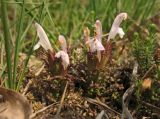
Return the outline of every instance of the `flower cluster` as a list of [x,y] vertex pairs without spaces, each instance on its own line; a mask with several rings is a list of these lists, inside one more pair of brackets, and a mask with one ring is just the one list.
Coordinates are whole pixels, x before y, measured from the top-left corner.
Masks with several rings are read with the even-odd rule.
[[84,33],[86,44],[89,49],[89,52],[94,53],[92,52],[97,52],[97,56],[99,63],[101,59],[101,51],[104,51],[105,49],[103,45],[102,44],[102,26],[100,21],[98,19],[95,24],[95,32],[96,34],[95,38],[90,38],[90,32],[88,28],[86,28],[84,29]]
[[[35,26],[37,30],[37,32],[39,39],[38,43],[34,46],[34,50],[38,49],[41,45],[46,51],[49,51],[54,52],[54,51],[48,38],[45,32],[41,26],[42,25],[40,25],[37,23],[35,23]],[[58,40],[61,46],[61,50],[56,53],[55,56],[57,58],[61,58],[62,64],[65,71],[70,63],[69,58],[67,51],[67,47],[66,38],[65,40],[64,36],[60,35],[59,36]]]
[[[66,70],[70,63],[69,58],[67,51],[67,45],[65,37],[63,35],[59,35],[58,40],[59,43],[61,47],[60,49],[61,50],[56,53],[55,52],[51,45],[51,44],[45,32],[40,24],[36,23],[35,24],[35,25],[39,39],[38,43],[35,45],[34,50],[38,49],[41,46],[47,51],[50,53],[53,53],[55,58],[59,58],[61,59],[61,63],[64,69],[65,70]],[[95,31],[95,35],[92,39],[90,36],[90,30],[87,28],[84,29],[85,44],[89,52],[93,53],[96,52],[97,54],[97,58],[100,63],[101,59],[101,52],[108,49],[105,49],[102,43],[102,34],[103,36],[102,29],[102,25],[100,21],[101,20],[96,20],[95,25],[94,23]],[[124,34],[125,34],[123,30],[120,26],[121,22],[127,18],[127,13],[121,13],[117,15],[113,23],[110,31],[109,34],[107,41],[110,41],[110,39],[114,39],[117,34],[119,34],[120,38],[123,38]]]

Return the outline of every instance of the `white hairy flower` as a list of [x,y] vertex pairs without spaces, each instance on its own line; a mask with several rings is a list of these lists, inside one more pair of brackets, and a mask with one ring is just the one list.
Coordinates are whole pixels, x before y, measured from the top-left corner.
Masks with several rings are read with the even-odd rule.
[[90,48],[90,52],[96,52],[97,50],[97,57],[100,63],[101,57],[101,51],[105,50],[104,46],[102,44],[99,40],[95,39],[90,39],[90,40],[85,43],[88,44],[89,48]]
[[35,24],[35,25],[39,39],[38,43],[34,46],[34,50],[38,49],[41,45],[46,51],[48,50],[53,51],[53,49],[49,40],[44,30],[40,24],[36,23]]
[[90,32],[88,28],[86,28],[84,29],[84,33],[86,44],[86,45],[88,48],[90,52],[97,52],[97,57],[100,63],[101,57],[101,51],[105,50],[104,46],[102,44],[102,26],[100,20],[96,20],[96,23],[94,24],[95,28],[95,34],[96,32],[95,38],[90,38]]
[[57,52],[55,55],[56,58],[61,58],[62,62],[62,64],[65,71],[70,63],[68,54],[64,51],[60,50],[62,51]]
[[99,42],[97,44],[98,48],[97,46],[98,50],[97,48],[97,56],[99,63],[101,59],[101,51],[104,50],[105,50],[102,44],[102,33],[103,35],[102,30],[102,25],[100,21],[101,20],[96,20],[95,27],[96,37],[95,37]]
[[110,32],[109,31],[108,42],[110,39],[114,39],[117,34],[119,34],[120,38],[123,38],[124,34],[125,34],[123,30],[120,26],[121,22],[126,19],[127,19],[127,13],[121,13],[117,15],[112,25]]
[[103,35],[102,30],[102,25],[100,21],[101,20],[96,20],[95,27],[96,39],[100,41],[101,43],[102,37],[102,33]]
[[67,45],[65,37],[63,35],[59,35],[58,39],[61,46],[61,49],[66,52],[67,52]]
[[67,51],[67,45],[65,37],[63,35],[59,35],[58,40],[60,44],[61,48],[61,50],[55,54],[56,59],[57,58],[61,58],[62,62],[62,64],[65,71],[70,63],[69,58]]
[[102,44],[99,40],[95,39],[91,39],[85,43],[87,44],[85,45],[88,45],[90,49],[90,52],[100,51],[105,50],[104,46]]

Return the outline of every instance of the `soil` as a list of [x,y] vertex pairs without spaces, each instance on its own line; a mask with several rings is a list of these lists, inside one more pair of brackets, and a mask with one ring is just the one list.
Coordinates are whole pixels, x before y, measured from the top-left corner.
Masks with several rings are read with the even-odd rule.
[[[129,60],[125,63],[120,65],[113,60],[112,64],[108,65],[104,70],[89,70],[85,62],[77,62],[73,64],[69,67],[68,72],[65,76],[53,76],[50,72],[47,66],[43,61],[38,59],[34,57],[34,58],[30,60],[30,65],[26,79],[23,86],[23,90],[26,89],[25,94],[27,98],[32,105],[34,112],[36,112],[52,104],[54,104],[51,107],[41,112],[36,115],[35,119],[53,119],[57,113],[62,96],[67,82],[68,82],[68,86],[66,91],[65,96],[60,113],[58,116],[59,119],[95,119],[100,112],[104,110],[106,116],[103,117],[104,119],[108,117],[111,119],[120,119],[122,115],[118,115],[117,113],[122,114],[122,97],[125,92],[132,84],[136,84],[137,80],[140,79],[140,75],[137,79],[132,79],[133,63],[133,59]],[[130,112],[134,118],[141,119],[159,119],[160,110],[160,103],[159,105],[160,97],[160,83],[157,79],[152,79],[152,85],[150,89],[142,89],[142,86],[135,86],[136,89],[131,96],[128,107]],[[37,69],[43,69],[40,71],[35,70],[37,66],[42,67]],[[114,110],[115,112],[111,111],[110,108]],[[35,62],[32,65],[32,60]],[[92,98],[94,100],[88,100]]]

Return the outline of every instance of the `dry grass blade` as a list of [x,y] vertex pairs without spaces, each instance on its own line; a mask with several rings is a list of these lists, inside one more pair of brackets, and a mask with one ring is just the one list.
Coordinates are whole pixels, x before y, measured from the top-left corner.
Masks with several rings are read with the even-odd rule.
[[142,78],[143,79],[145,79],[151,71],[155,68],[156,68],[156,64],[153,64],[144,75]]
[[89,98],[86,98],[87,101],[93,104],[99,105],[104,107],[108,109],[107,110],[120,116],[122,115],[118,112],[114,110],[107,105],[98,100],[93,99]]
[[32,80],[29,80],[29,81],[24,89],[23,93],[21,94],[24,95],[25,95],[29,88],[32,83]]
[[103,110],[97,115],[96,119],[102,119],[105,115],[106,119],[109,119],[108,115],[106,114],[104,110]]
[[39,110],[31,115],[30,118],[33,119],[34,118],[39,114],[43,112],[57,104],[58,103],[54,103],[50,105],[41,109],[42,110]]
[[61,110],[64,100],[67,89],[68,85],[68,81],[67,80],[66,85],[61,99],[60,104],[57,111],[55,118],[55,119],[59,119],[59,115],[61,111]]
[[128,119],[133,119],[132,115],[131,114],[128,109],[128,105],[130,100],[130,98],[134,90],[134,85],[131,86],[131,87],[127,89],[123,96],[122,103],[122,107],[123,111],[122,118],[123,119],[126,117]]
[[[122,119],[126,118],[125,117],[129,119],[133,119],[132,115],[131,114],[128,109],[128,105],[132,94],[135,88],[135,85],[134,84],[130,86],[123,95],[122,100],[122,111],[123,109],[122,115]],[[136,79],[137,75],[138,68],[138,64],[139,63],[135,62],[134,67],[132,73],[132,80],[135,79]]]
[[154,111],[154,112],[158,112],[156,113],[160,114],[160,108],[147,102],[143,101],[140,102],[143,104]]

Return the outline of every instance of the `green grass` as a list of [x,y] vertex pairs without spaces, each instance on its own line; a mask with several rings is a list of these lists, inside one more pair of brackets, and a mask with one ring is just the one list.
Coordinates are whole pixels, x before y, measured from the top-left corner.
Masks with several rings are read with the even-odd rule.
[[1,17],[4,31],[4,39],[5,49],[6,53],[7,65],[8,78],[5,82],[7,83],[5,83],[7,88],[13,88],[12,73],[11,57],[11,48],[10,50],[11,46],[10,45],[11,39],[8,20],[7,14],[7,10],[6,6],[7,6],[5,2],[5,0],[1,0],[1,12],[3,13],[2,15],[2,19]]
[[16,48],[15,46],[14,59],[13,74],[14,90],[16,87],[16,80],[17,70],[18,60],[19,56],[17,55],[19,55],[20,45],[21,42],[20,41],[22,34],[23,25],[24,15],[25,14],[24,11],[25,13],[24,8],[25,4],[24,0],[23,0],[22,7],[19,19],[18,29],[17,27],[18,31],[17,37],[15,43]]
[[[67,39],[70,48],[71,47],[80,42],[83,42],[83,27],[88,26],[93,32],[93,25],[98,18],[102,22],[103,28],[103,33],[108,33],[115,17],[118,13],[123,12],[127,12],[129,16],[129,21],[123,24],[125,31],[127,32],[130,26],[136,22],[139,25],[145,25],[146,20],[157,14],[158,10],[156,6],[159,6],[157,0],[137,0],[133,1],[127,0],[70,0],[23,0],[25,1],[19,0],[1,0],[1,15],[2,25],[1,23],[3,34],[1,33],[1,56],[3,56],[4,50],[5,48],[6,56],[7,57],[1,57],[1,64],[2,66],[0,74],[2,80],[6,79],[5,84],[6,87],[18,90],[20,89],[22,81],[24,80],[25,74],[30,56],[33,54],[33,45],[37,42],[37,38],[35,30],[33,23],[36,22],[40,23],[46,31],[49,38],[53,44],[53,46],[56,50],[58,49],[56,45],[57,38],[59,34],[63,34]],[[19,60],[19,52],[23,52],[27,54],[27,58],[26,58],[22,67],[20,71],[17,71]],[[7,71],[7,76],[5,75],[5,71]],[[6,59],[7,63],[4,62]]]

